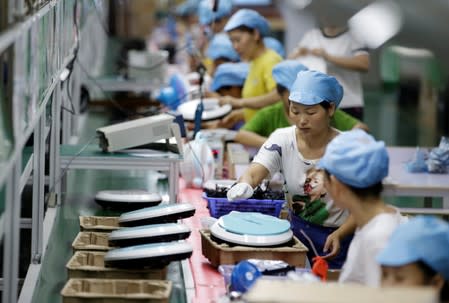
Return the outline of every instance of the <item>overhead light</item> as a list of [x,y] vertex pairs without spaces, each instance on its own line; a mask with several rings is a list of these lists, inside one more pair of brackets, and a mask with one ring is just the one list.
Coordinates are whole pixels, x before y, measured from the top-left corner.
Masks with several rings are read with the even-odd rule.
[[391,1],[376,1],[362,9],[349,19],[348,24],[351,31],[356,38],[367,45],[369,47],[373,49],[377,48],[398,33],[402,25],[402,14],[399,6],[395,3]]

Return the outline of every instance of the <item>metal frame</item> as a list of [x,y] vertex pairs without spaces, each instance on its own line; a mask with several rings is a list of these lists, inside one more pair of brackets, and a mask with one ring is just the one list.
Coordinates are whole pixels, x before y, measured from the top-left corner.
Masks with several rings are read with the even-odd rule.
[[[45,249],[56,213],[56,209],[50,209],[44,214],[45,199],[44,195],[45,177],[45,144],[48,133],[46,110],[48,102],[52,102],[52,121],[50,161],[51,172],[50,181],[58,190],[59,164],[59,135],[60,127],[61,97],[60,74],[73,59],[75,47],[72,34],[73,10],[72,5],[78,0],[50,0],[38,10],[29,16],[25,16],[25,0],[7,0],[7,11],[8,27],[0,33],[0,54],[7,50],[12,54],[12,84],[9,88],[12,92],[14,147],[8,160],[1,164],[0,179],[0,187],[6,186],[5,212],[0,214],[3,229],[0,229],[0,237],[3,237],[4,251],[3,257],[2,302],[17,302],[19,293],[19,282],[18,275],[21,220],[20,216],[22,191],[32,173],[33,199],[31,224],[32,232],[30,265],[22,292],[19,297],[19,302],[31,302],[33,293],[40,271],[40,262],[45,253]],[[43,95],[39,95],[39,49],[40,40],[39,35],[44,30],[48,35],[44,38],[50,51],[47,55],[47,86]],[[34,136],[33,154],[22,171],[22,153],[26,142],[33,132]],[[31,102],[29,108],[24,106],[27,92]],[[78,90],[79,81],[73,81],[74,91]],[[44,18],[49,18],[47,23],[41,22]],[[49,28],[41,28],[42,24],[46,24]],[[24,123],[27,114],[28,124]],[[27,75],[27,66],[31,67]]]
[[149,158],[133,156],[126,157],[110,155],[106,156],[83,156],[82,153],[75,158],[71,155],[67,156],[67,155],[60,156],[60,166],[65,169],[90,169],[113,170],[148,170],[169,171],[169,198],[171,203],[177,202],[178,185],[179,167],[179,162],[183,160],[181,155],[177,156],[173,155],[168,158],[166,153],[161,152],[161,156]]

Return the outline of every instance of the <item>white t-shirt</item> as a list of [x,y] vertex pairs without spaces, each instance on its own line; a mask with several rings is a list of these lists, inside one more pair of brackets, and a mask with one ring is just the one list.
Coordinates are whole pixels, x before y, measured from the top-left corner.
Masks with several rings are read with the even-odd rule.
[[308,171],[315,166],[319,159],[305,159],[298,149],[296,138],[296,125],[291,127],[281,128],[274,131],[260,149],[253,161],[262,165],[269,171],[272,177],[276,172],[280,172],[284,175],[286,196],[289,203],[297,201],[306,201],[306,206],[298,215],[305,220],[312,223],[324,226],[333,227],[338,227],[347,220],[348,211],[336,207],[332,199],[326,194],[316,201],[308,202],[308,196],[304,190]]
[[354,237],[350,244],[346,260],[343,266],[339,278],[339,282],[346,283],[356,283],[376,287],[380,285],[381,273],[380,265],[376,262],[376,257],[387,243],[392,233],[398,225],[404,222],[406,219],[397,210],[396,213],[383,213],[378,215],[373,218],[365,225],[361,228],[356,230]]
[[[325,37],[320,29],[312,29],[304,35],[303,39],[299,43],[297,47],[304,47],[309,49],[320,48],[324,49],[328,54],[341,57],[351,57],[362,54],[368,54],[367,49],[365,45],[359,42],[347,31],[334,37]],[[338,80],[343,87],[344,91],[344,95],[339,108],[356,107],[364,107],[363,94],[360,73],[356,71],[343,68],[326,61],[326,69],[321,71],[333,76]]]

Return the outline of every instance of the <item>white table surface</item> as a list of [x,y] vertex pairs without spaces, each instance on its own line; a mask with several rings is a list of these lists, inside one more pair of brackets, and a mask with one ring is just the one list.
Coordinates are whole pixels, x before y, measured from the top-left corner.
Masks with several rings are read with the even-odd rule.
[[416,149],[415,147],[388,147],[388,151],[390,158],[389,175],[384,182],[385,187],[384,194],[388,196],[410,196],[433,197],[443,197],[443,206],[445,209],[449,209],[449,174],[414,173],[407,172],[406,163],[413,159]]

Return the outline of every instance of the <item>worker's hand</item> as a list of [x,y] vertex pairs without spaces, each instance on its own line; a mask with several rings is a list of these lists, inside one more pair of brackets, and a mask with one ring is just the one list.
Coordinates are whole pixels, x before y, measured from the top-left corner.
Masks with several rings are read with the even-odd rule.
[[253,195],[254,191],[252,187],[247,183],[241,182],[236,184],[229,189],[227,193],[227,199],[230,201],[240,200],[249,198]]
[[304,47],[300,47],[295,49],[288,55],[288,59],[295,59],[302,56],[308,55],[310,51],[309,50],[309,49]]
[[240,121],[242,121],[244,118],[243,111],[241,110],[233,110],[233,111],[222,119],[221,119],[219,124],[218,125],[219,128],[225,128],[229,129],[231,128]]
[[327,238],[325,244],[323,248],[324,253],[328,253],[322,258],[327,259],[331,259],[338,255],[340,251],[340,238],[338,234],[339,233],[333,232]]
[[311,50],[311,54],[315,56],[323,58],[323,59],[327,59],[328,55],[326,51],[324,49],[320,48],[315,48]]
[[242,106],[242,104],[241,99],[236,98],[229,96],[226,96],[219,98],[219,104],[222,106],[226,104],[228,104],[232,106],[232,108],[241,108]]
[[363,130],[369,133],[370,131],[368,125],[362,122],[359,122],[355,125],[354,125],[352,129],[354,129],[358,128]]

